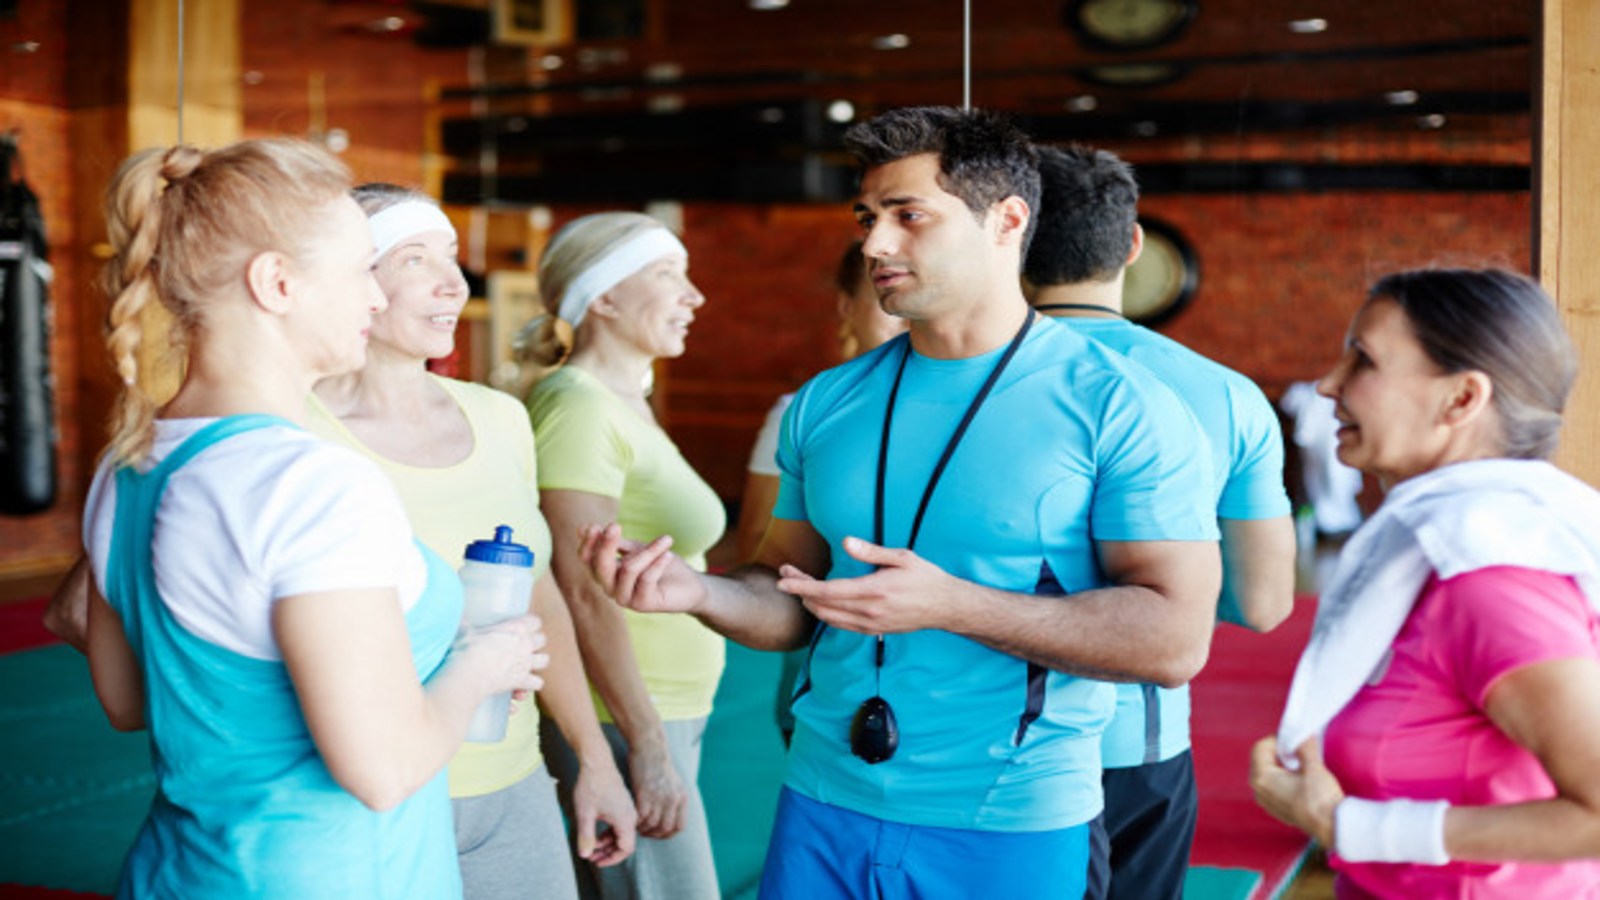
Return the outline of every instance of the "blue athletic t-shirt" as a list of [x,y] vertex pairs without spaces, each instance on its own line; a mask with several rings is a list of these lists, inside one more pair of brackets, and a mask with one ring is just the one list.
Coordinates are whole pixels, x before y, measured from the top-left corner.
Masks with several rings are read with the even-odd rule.
[[[1112,714],[1115,690],[1107,683],[1044,670],[958,635],[934,629],[888,636],[881,677],[875,673],[873,637],[824,627],[799,678],[787,785],[807,797],[887,820],[911,824],[999,831],[1035,831],[1070,827],[1090,820],[1102,809],[1098,737]],[[954,576],[993,588],[1022,593],[1068,593],[1105,586],[1094,541],[1217,539],[1208,450],[1197,429],[1157,427],[1189,418],[1180,401],[1153,376],[1102,346],[1044,318],[1035,324],[955,452],[929,505],[914,551]],[[802,387],[786,416],[779,443],[780,489],[773,516],[808,521],[831,546],[833,578],[866,575],[868,568],[842,551],[846,535],[871,539],[878,453],[889,391],[909,339],[902,338],[818,376]],[[902,548],[931,471],[972,399],[1004,351],[967,359],[941,360],[910,353],[894,411],[885,502],[885,544]],[[898,752],[891,760],[870,766],[849,753],[848,727],[859,704],[878,692],[893,705],[901,732]]]
[[[1286,515],[1291,511],[1283,477],[1283,444],[1280,426],[1271,404],[1252,380],[1158,333],[1125,320],[1069,317],[1056,320],[1144,366],[1176,393],[1197,419],[1211,447],[1214,501],[1217,518],[1256,520]],[[1118,684],[1117,712],[1102,740],[1103,765],[1108,768],[1122,768],[1165,761],[1190,748],[1190,700],[1188,686],[1168,690],[1151,685]]]

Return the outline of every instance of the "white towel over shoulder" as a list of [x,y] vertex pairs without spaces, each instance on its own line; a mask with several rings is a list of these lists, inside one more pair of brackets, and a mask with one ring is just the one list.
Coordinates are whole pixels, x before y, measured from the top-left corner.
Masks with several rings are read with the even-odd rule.
[[1321,597],[1312,636],[1297,665],[1278,732],[1280,760],[1292,768],[1298,765],[1292,754],[1306,739],[1321,735],[1327,724],[1356,694],[1382,660],[1405,621],[1431,572],[1443,579],[1490,566],[1517,566],[1573,576],[1591,603],[1600,609],[1600,493],[1546,462],[1498,459],[1457,463],[1407,480],[1392,490],[1377,513],[1352,536],[1341,553],[1331,583]]

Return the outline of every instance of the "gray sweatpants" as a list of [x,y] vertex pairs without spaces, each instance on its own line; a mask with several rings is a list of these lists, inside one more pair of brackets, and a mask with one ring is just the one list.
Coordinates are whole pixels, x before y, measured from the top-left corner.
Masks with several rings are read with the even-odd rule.
[[507,788],[486,795],[452,799],[457,847],[466,900],[572,900],[578,896],[572,856],[569,852],[554,781],[544,766]]

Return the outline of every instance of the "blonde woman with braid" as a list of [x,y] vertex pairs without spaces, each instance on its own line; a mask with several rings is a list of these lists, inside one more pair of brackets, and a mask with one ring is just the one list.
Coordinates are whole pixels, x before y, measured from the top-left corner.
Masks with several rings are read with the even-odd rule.
[[[601,592],[578,556],[580,527],[619,520],[628,537],[643,540],[671,534],[675,549],[699,567],[726,527],[721,500],[688,464],[653,415],[644,390],[655,360],[683,354],[687,332],[704,300],[688,277],[688,256],[681,242],[659,222],[643,214],[616,212],[585,216],[566,225],[547,246],[538,269],[541,298],[549,314],[534,326],[525,356],[541,366],[560,365],[535,385],[528,401],[538,450],[542,508],[552,527],[555,574],[572,612],[590,681],[601,702],[600,716],[637,805],[639,838],[633,859],[610,869],[579,866],[582,896],[639,900],[715,900],[719,893],[697,781],[701,738],[724,663],[724,640],[689,616],[645,616],[624,610]],[[546,756],[556,777],[566,783],[574,760],[557,733],[545,728]]]
[[[394,491],[374,464],[297,426],[314,381],[361,366],[372,318],[386,303],[373,278],[374,245],[341,163],[305,142],[264,139],[206,152],[187,147],[146,151],[125,162],[108,191],[107,216],[112,247],[109,349],[124,387],[117,401],[111,445],[92,481],[83,536],[91,568],[87,645],[93,685],[114,727],[150,730],[158,792],[121,872],[118,897],[453,898],[461,894],[444,773],[478,702],[497,691],[537,689],[543,638],[532,616],[457,637],[462,588],[448,565],[416,544]],[[183,380],[174,398],[159,409],[142,390],[140,316],[152,302],[171,312],[174,344],[186,353]]]
[[354,198],[367,214],[377,250],[376,278],[389,303],[374,319],[366,365],[357,371],[323,380],[315,390],[310,428],[371,458],[396,486],[419,539],[445,559],[459,559],[469,542],[491,536],[498,524],[513,527],[513,539],[532,550],[536,577],[530,602],[548,635],[551,660],[538,701],[514,703],[503,741],[465,744],[448,766],[458,852],[466,895],[476,900],[525,898],[532,888],[544,900],[575,897],[576,884],[555,790],[538,748],[542,705],[583,760],[572,788],[579,856],[602,867],[622,861],[633,849],[634,809],[595,715],[566,605],[549,572],[550,531],[539,508],[533,434],[523,405],[506,393],[429,373],[425,363],[454,351],[456,324],[470,292],[457,262],[458,237],[449,219],[431,197],[391,183],[356,187]]

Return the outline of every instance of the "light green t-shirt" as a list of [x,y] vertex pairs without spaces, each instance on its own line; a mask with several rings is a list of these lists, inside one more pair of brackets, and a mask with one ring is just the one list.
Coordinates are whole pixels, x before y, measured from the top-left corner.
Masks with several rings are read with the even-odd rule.
[[[670,533],[674,549],[693,569],[704,570],[706,553],[720,538],[727,524],[722,501],[691,467],[664,431],[626,406],[614,393],[582,369],[565,366],[538,382],[528,400],[540,461],[537,484],[541,489],[582,491],[618,500],[618,522],[626,539],[645,541]],[[687,614],[642,614],[624,610],[634,652],[646,687],[662,720],[683,720],[708,716],[724,663],[724,639]],[[611,721],[609,713],[596,695],[597,710],[604,721]]]
[[[551,546],[550,530],[538,506],[537,469],[533,438],[525,411],[512,396],[478,385],[430,375],[454,399],[466,417],[473,432],[473,450],[463,461],[450,466],[434,468],[407,466],[372,452],[313,395],[306,424],[313,432],[354,449],[375,461],[395,485],[418,540],[457,568],[461,564],[466,546],[474,540],[493,538],[496,525],[511,525],[515,542],[528,546],[535,556],[535,579],[548,571]],[[479,796],[508,787],[534,772],[541,763],[538,705],[530,698],[514,703],[505,739],[497,743],[465,743],[451,760],[448,772],[451,797]]]

